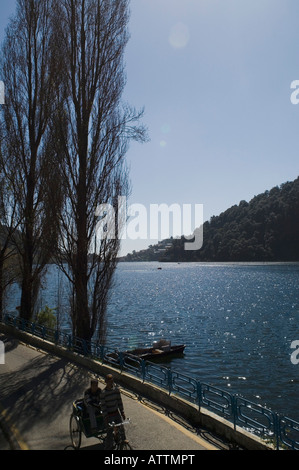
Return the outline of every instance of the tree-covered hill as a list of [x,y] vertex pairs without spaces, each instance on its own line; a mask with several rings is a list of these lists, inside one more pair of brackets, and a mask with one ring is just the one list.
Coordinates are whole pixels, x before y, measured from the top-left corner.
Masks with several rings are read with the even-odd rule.
[[[146,261],[150,260],[169,261],[299,261],[299,176],[295,181],[282,184],[254,197],[250,202],[243,201],[217,216],[213,216],[209,221],[205,222],[203,227],[204,239],[203,249],[197,251],[184,251],[184,238],[172,240],[150,248],[141,252],[126,256],[125,261]],[[165,249],[156,249],[163,244]]]

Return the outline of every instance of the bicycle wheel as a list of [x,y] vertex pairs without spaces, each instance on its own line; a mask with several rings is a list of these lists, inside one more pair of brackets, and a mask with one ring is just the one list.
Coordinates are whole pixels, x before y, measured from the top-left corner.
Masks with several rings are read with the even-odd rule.
[[130,445],[129,441],[126,440],[120,443],[120,445],[119,450],[124,451],[129,451],[133,450],[132,446]]
[[80,449],[82,436],[82,432],[80,428],[80,425],[78,417],[77,417],[73,414],[72,413],[70,420],[70,435],[72,444],[75,449],[78,450]]

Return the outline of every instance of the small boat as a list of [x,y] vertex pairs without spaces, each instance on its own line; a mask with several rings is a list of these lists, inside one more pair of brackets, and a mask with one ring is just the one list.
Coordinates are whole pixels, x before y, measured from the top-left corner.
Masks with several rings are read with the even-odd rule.
[[141,359],[148,360],[158,359],[178,354],[178,355],[183,354],[185,349],[186,345],[177,345],[171,346],[170,341],[160,340],[161,341],[154,342],[152,347],[148,348],[137,348],[133,350],[125,351],[123,353],[125,356],[135,358],[133,357],[137,357]]

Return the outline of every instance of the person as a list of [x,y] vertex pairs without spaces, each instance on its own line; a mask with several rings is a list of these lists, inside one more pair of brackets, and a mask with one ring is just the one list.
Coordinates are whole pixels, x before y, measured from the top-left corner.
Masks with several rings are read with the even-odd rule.
[[101,394],[102,392],[98,384],[98,380],[92,379],[90,383],[90,388],[87,389],[84,394],[84,403],[90,419],[91,431],[94,434],[97,430],[97,421],[96,416],[99,412],[101,408],[100,406],[101,400]]
[[[125,420],[124,408],[119,388],[115,385],[113,376],[109,374],[105,377],[106,386],[102,392],[101,397],[101,404],[103,415],[107,429],[107,434],[105,442],[105,450],[113,450],[113,427],[108,425],[112,423],[118,424],[122,423],[122,419]],[[126,439],[124,427],[120,425],[119,430],[121,434],[121,439],[124,440]]]

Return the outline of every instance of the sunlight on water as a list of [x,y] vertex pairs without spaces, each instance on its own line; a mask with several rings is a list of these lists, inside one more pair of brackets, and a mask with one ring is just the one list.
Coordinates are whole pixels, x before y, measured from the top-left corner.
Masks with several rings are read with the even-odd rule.
[[[192,375],[201,380],[240,394],[261,404],[270,406],[298,417],[298,390],[293,381],[299,372],[290,361],[290,345],[293,339],[299,338],[299,331],[296,327],[299,317],[299,265],[220,265],[164,264],[162,270],[157,270],[157,264],[122,264],[117,272],[116,283],[109,308],[110,327],[109,338],[111,343],[120,343],[125,348],[138,345],[151,344],[153,340],[163,337],[171,340],[173,344],[187,343],[185,357],[171,360],[171,367]],[[134,330],[134,343],[131,335]]]

